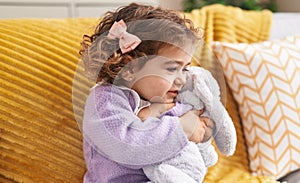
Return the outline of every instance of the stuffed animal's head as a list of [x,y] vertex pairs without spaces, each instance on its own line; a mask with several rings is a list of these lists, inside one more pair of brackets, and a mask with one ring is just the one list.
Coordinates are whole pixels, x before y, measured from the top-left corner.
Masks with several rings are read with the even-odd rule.
[[207,114],[209,118],[214,121],[215,125],[213,132],[213,136],[217,146],[219,148],[220,152],[226,155],[231,155],[234,153],[236,144],[236,132],[232,121],[230,117],[222,103],[220,99],[220,92],[219,87],[217,81],[213,77],[210,72],[200,67],[192,67],[187,74],[186,84],[180,92],[177,97],[177,101],[188,104],[192,105],[194,109],[200,110],[204,108],[206,116]]

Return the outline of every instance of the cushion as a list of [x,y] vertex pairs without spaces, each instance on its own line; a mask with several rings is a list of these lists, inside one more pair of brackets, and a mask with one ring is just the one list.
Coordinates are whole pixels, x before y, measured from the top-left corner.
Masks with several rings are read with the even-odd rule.
[[74,118],[72,106],[72,83],[78,60],[78,52],[82,35],[90,26],[96,23],[97,19],[4,19],[0,21],[0,102],[0,182],[82,182],[84,173],[86,169],[82,151],[82,135]]
[[238,105],[242,120],[243,127],[248,149],[250,164],[250,168],[253,174],[266,175],[279,178],[292,171],[300,167],[300,63],[300,35],[287,37],[283,39],[250,44],[246,43],[227,43],[217,42],[213,43],[213,50],[222,65],[226,79],[236,101]]

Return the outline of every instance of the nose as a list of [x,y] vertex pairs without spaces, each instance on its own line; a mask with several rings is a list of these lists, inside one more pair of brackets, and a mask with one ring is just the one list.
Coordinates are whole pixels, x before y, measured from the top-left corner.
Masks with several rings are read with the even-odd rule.
[[174,81],[174,85],[179,88],[183,86],[186,82],[187,78],[186,79],[186,74],[182,72],[179,72],[177,76]]

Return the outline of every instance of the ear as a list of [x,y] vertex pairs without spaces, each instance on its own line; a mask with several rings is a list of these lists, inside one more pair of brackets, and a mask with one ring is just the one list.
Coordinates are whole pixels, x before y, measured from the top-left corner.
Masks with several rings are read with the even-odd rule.
[[132,69],[133,68],[125,67],[124,67],[121,72],[120,76],[126,81],[130,82],[134,80],[134,73]]

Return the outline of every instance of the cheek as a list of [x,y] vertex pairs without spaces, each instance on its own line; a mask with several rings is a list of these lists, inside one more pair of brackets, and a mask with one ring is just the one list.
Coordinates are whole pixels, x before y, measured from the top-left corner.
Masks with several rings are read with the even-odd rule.
[[172,83],[168,80],[159,76],[148,76],[150,77],[145,77],[137,81],[136,82],[131,88],[138,92],[138,94],[145,98],[149,100],[150,99],[156,96],[157,97],[162,97],[169,91],[172,86]]
[[172,86],[172,78],[169,78],[161,76],[151,76],[149,77],[144,79],[145,84],[148,85],[150,86],[148,87],[154,87],[153,89],[163,88],[167,88]]
[[172,85],[169,81],[163,80],[158,80],[152,85],[148,87],[148,88],[153,91],[151,93],[152,97],[155,96],[160,97],[164,97],[166,94],[170,89]]
[[172,85],[171,81],[163,79],[159,79],[161,80],[156,80],[158,81],[154,84],[158,85],[156,86],[162,89],[163,90],[169,90],[170,89]]

